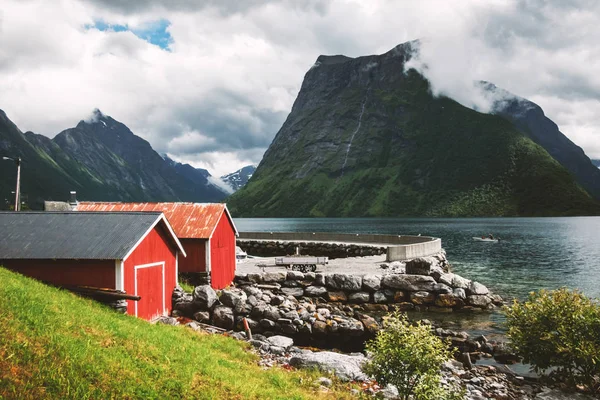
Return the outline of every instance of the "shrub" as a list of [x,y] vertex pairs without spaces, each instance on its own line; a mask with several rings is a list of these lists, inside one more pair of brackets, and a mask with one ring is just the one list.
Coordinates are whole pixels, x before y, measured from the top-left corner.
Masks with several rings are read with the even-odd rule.
[[462,398],[462,394],[445,390],[440,383],[440,369],[443,363],[450,358],[451,352],[448,344],[433,334],[429,326],[418,323],[411,325],[405,314],[393,313],[384,321],[384,328],[380,330],[376,338],[366,344],[366,348],[372,357],[363,367],[364,372],[372,376],[382,385],[390,384],[396,386],[402,399],[414,398],[422,400],[437,399]]
[[515,350],[526,362],[531,363],[532,369],[539,373],[547,373],[550,377],[563,381],[572,386],[581,384],[591,391],[599,391],[598,380],[600,373],[600,305],[579,292],[563,288],[555,291],[542,290],[538,293],[532,292],[526,302],[521,303],[515,300],[512,306],[505,308],[508,328],[507,334]]

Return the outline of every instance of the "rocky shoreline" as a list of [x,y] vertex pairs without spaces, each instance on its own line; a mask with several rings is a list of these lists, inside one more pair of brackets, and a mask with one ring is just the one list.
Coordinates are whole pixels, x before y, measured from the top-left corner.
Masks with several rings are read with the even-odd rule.
[[[444,253],[435,256],[411,260],[404,264],[389,266],[379,275],[332,274],[291,271],[282,271],[238,274],[235,279],[236,287],[224,290],[218,294],[208,285],[197,286],[191,294],[177,288],[173,294],[173,316],[181,316],[228,330],[244,331],[244,319],[253,333],[261,333],[267,336],[282,334],[289,336],[301,344],[327,348],[335,347],[345,350],[361,350],[365,341],[371,339],[381,327],[381,316],[393,311],[467,312],[481,310],[491,310],[502,304],[501,297],[492,293],[483,285],[450,272]],[[462,335],[453,335],[451,339],[454,345],[462,351],[477,351],[483,346],[477,341],[470,342]],[[497,352],[492,348],[486,348],[489,355]]]
[[[244,332],[226,331],[183,318],[163,317],[156,322],[171,325],[184,325],[191,330],[225,334],[239,340],[248,341],[259,357],[259,365],[266,369],[278,366],[285,368],[316,368],[326,374],[318,379],[320,391],[327,392],[335,379],[342,382],[350,382],[356,384],[348,387],[349,391],[358,397],[364,395],[387,399],[396,399],[399,392],[393,387],[382,387],[362,372],[361,366],[368,358],[361,352],[347,354],[329,351],[316,351],[296,346],[292,338],[280,335],[267,337],[256,333],[250,341]],[[441,367],[441,383],[445,388],[458,387],[464,390],[467,400],[484,400],[488,399],[505,400],[523,399],[528,400],[564,400],[568,399],[591,400],[590,396],[574,393],[567,393],[543,385],[534,379],[525,379],[504,366],[481,365],[467,365],[456,360],[450,360]]]
[[[473,312],[492,310],[503,304],[500,296],[492,293],[483,285],[450,272],[444,252],[435,256],[381,265],[381,274],[302,273],[297,271],[283,271],[238,273],[234,287],[217,292],[207,285],[197,286],[191,294],[177,287],[172,296],[173,308],[172,317],[164,317],[161,322],[176,325],[182,323],[193,329],[224,333],[241,340],[248,340],[261,357],[261,365],[268,367],[279,365],[301,368],[315,367],[333,374],[341,381],[361,382],[362,392],[394,399],[394,388],[381,388],[361,372],[360,366],[366,359],[363,353],[365,341],[373,338],[382,326],[382,316],[393,311]],[[448,362],[442,369],[444,385],[458,384],[466,390],[468,399],[553,399],[570,398],[532,381],[527,381],[502,365],[518,361],[504,343],[488,340],[483,336],[471,337],[467,332],[448,330],[426,321],[437,336],[448,339],[455,350],[456,360]],[[302,346],[341,350],[348,354],[329,351],[310,351]],[[477,359],[493,359],[498,365],[477,365]],[[322,391],[331,383],[330,378],[322,377]],[[249,341],[247,335],[248,329],[252,336]]]

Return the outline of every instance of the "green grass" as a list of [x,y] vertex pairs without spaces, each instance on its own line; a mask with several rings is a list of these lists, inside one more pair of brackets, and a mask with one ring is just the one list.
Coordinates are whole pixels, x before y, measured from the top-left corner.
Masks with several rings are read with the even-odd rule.
[[195,287],[187,282],[182,280],[180,280],[179,283],[180,287],[186,292],[191,293],[193,292]]
[[247,350],[247,345],[227,337],[196,333],[186,328],[152,324],[130,316],[120,315],[93,301],[80,298],[70,293],[46,286],[36,281],[0,268],[0,380],[0,398],[47,399],[97,399],[101,398],[152,399],[196,398],[203,399],[292,399],[315,398],[350,398],[349,394],[342,391],[319,392],[315,383],[318,373],[310,371],[289,371],[279,368],[263,370],[257,365],[258,357]]

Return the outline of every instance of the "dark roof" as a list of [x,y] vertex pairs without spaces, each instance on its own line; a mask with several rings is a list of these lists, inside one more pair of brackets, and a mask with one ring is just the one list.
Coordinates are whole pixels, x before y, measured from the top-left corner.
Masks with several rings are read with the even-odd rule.
[[[169,230],[168,222],[161,213],[138,213],[126,212],[122,213],[74,212],[0,212],[0,259],[123,259],[159,220],[163,220]],[[174,241],[179,245],[175,236]]]

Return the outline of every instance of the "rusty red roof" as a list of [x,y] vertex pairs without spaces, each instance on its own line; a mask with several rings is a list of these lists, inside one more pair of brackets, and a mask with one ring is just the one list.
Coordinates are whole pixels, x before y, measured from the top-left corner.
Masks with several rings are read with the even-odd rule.
[[232,226],[236,236],[238,236],[238,232],[225,204],[217,203],[164,202],[156,203],[100,202],[79,202],[74,210],[81,211],[94,211],[115,212],[130,211],[153,212],[163,212],[179,238],[187,238],[210,239],[222,215],[225,214]]

